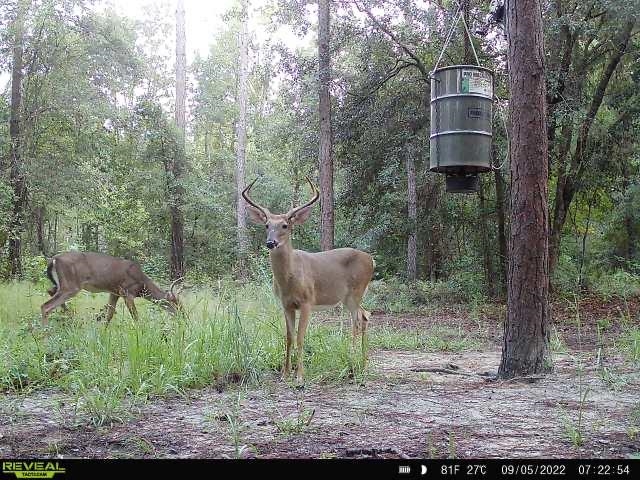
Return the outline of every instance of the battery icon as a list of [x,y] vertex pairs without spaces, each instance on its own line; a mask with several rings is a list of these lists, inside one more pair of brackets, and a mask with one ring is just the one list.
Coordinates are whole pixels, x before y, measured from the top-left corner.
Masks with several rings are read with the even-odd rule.
[[399,474],[410,474],[411,470],[411,468],[410,466],[402,465],[400,466],[399,467],[399,471],[398,469]]

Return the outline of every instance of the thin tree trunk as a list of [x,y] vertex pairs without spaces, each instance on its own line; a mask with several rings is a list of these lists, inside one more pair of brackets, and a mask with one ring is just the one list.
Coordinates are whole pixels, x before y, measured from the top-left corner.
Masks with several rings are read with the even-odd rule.
[[320,128],[319,151],[319,164],[321,199],[321,250],[331,250],[334,246],[334,205],[333,182],[333,163],[331,113],[331,103],[329,87],[330,81],[330,0],[319,0],[318,5],[318,60],[319,82],[319,106]]
[[40,254],[46,257],[47,255],[46,241],[44,233],[44,226],[45,210],[43,206],[40,206],[35,209],[36,231],[36,241],[38,250]]
[[482,254],[485,278],[486,291],[489,297],[493,297],[496,295],[495,280],[492,257],[492,250],[489,238],[488,215],[484,190],[485,192],[484,179],[480,175],[479,182],[479,189],[478,193],[479,205],[479,217],[481,241]]
[[494,170],[496,194],[496,207],[498,234],[499,262],[499,271],[500,293],[503,294],[506,292],[507,281],[508,255],[508,246],[507,246],[505,221],[506,217],[505,212],[505,196],[504,181],[502,173],[498,168]]
[[624,215],[623,220],[625,232],[625,242],[623,251],[623,255],[627,262],[624,269],[628,269],[631,261],[635,258],[637,247],[640,243],[637,233],[637,229],[634,227],[632,197],[629,191],[629,188],[631,184],[631,177],[628,164],[624,160],[622,167],[623,182],[622,180],[623,193],[625,196]]
[[542,13],[540,0],[507,0],[506,5],[509,74],[511,97],[510,103],[511,209],[511,221],[507,316],[504,329],[504,337],[499,376],[506,378],[550,371],[549,353],[548,256],[548,237],[549,221],[547,200],[548,156],[546,113],[545,74],[543,44]]
[[417,206],[416,183],[415,154],[415,149],[414,140],[411,140],[407,143],[405,156],[406,160],[407,182],[407,192],[408,214],[409,231],[407,245],[407,277],[409,281],[415,281],[417,277]]
[[246,221],[246,206],[241,194],[245,187],[245,172],[247,129],[248,72],[248,9],[247,0],[241,0],[241,20],[239,36],[239,71],[237,93],[239,112],[236,127],[236,202],[238,255],[237,262],[237,274],[239,279],[246,280],[248,276],[247,265],[247,254],[249,245]]
[[21,110],[22,98],[24,31],[25,18],[30,2],[22,0],[18,0],[13,27],[14,33],[11,91],[11,105],[9,125],[10,145],[10,184],[13,190],[14,198],[9,225],[9,272],[12,277],[22,277],[22,242],[21,238],[24,230],[25,212],[27,200],[27,189],[22,154]]
[[170,201],[171,231],[171,279],[177,279],[185,276],[184,251],[184,219],[182,210],[184,203],[184,189],[182,181],[185,165],[185,158],[186,90],[186,47],[185,12],[183,0],[178,0],[176,15],[176,100],[175,119],[178,137],[178,146],[171,167],[171,176],[169,189]]

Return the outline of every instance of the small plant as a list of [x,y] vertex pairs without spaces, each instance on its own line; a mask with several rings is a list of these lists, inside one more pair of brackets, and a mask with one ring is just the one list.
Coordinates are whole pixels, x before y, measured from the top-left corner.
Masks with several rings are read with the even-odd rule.
[[303,433],[310,425],[315,413],[315,409],[306,408],[303,396],[301,394],[296,397],[296,411],[293,418],[285,418],[278,410],[279,419],[274,420],[274,424],[275,424],[279,433],[287,435],[297,435]]
[[[583,445],[585,440],[584,431],[583,416],[589,391],[589,387],[584,387],[584,371],[582,361],[578,359],[577,373],[579,389],[578,416],[575,422],[569,419],[567,415],[563,415],[562,421],[565,433],[569,438],[575,447],[579,447]],[[581,334],[581,320],[577,295],[574,295],[574,299],[575,319],[577,327],[578,346],[580,351],[582,349]]]
[[553,353],[567,353],[568,349],[560,334],[555,326],[553,326],[550,341],[550,348]]
[[563,415],[563,425],[565,433],[576,448],[580,447],[584,444],[585,438],[584,432],[583,415],[589,388],[586,388],[582,393],[579,404],[577,421],[575,422],[569,419],[567,415]]
[[598,370],[600,378],[605,385],[609,388],[614,391],[620,391],[626,386],[628,382],[623,376],[613,373],[610,369],[605,366]]
[[225,414],[227,422],[229,435],[234,448],[234,458],[239,459],[245,456],[247,451],[252,448],[248,445],[243,443],[242,439],[244,430],[244,426],[240,417],[241,404],[242,398],[242,393],[238,392],[237,398],[231,410]]
[[426,448],[425,455],[427,459],[435,459],[437,456],[437,450],[430,433],[427,433],[426,442]]
[[448,448],[449,456],[448,458],[452,459],[456,459],[457,457],[457,449],[455,435],[451,432],[449,432],[448,437]]
[[633,328],[622,333],[616,343],[616,347],[621,350],[624,355],[632,362],[636,364],[640,363],[640,328]]

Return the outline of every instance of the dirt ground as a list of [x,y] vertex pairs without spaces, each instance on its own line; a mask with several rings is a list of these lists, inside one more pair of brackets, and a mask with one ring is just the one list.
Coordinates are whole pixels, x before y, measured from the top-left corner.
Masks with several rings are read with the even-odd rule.
[[[136,411],[125,422],[97,428],[90,427],[73,413],[74,400],[59,392],[43,392],[27,395],[3,394],[0,398],[0,457],[132,457],[231,458],[235,457],[390,458],[404,457],[419,458],[623,458],[640,452],[640,377],[637,367],[610,353],[600,358],[612,382],[603,380],[602,369],[596,368],[598,347],[586,328],[579,346],[570,341],[571,323],[556,326],[567,341],[568,351],[554,355],[554,372],[542,378],[495,382],[488,374],[496,372],[500,359],[499,332],[495,332],[496,317],[471,320],[455,311],[438,315],[378,316],[378,325],[415,329],[437,322],[465,325],[472,330],[486,324],[486,348],[481,351],[432,353],[417,351],[372,351],[370,373],[364,384],[307,385],[302,391],[280,381],[275,375],[258,386],[246,389],[235,386],[222,391],[212,387],[188,392],[188,396],[156,400]],[[580,431],[585,442],[577,447],[571,433]]]

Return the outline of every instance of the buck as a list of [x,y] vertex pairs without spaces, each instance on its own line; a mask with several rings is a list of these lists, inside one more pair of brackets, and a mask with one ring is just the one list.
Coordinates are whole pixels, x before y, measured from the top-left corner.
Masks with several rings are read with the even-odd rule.
[[71,251],[56,255],[48,261],[46,273],[50,281],[55,285],[47,291],[52,298],[41,306],[42,321],[43,325],[47,325],[48,317],[52,310],[60,306],[65,308],[65,302],[77,294],[80,290],[84,290],[95,293],[105,292],[110,294],[108,303],[106,307],[106,323],[110,321],[114,314],[117,301],[122,297],[132,317],[138,321],[138,316],[134,301],[135,297],[140,297],[160,302],[161,305],[172,313],[176,313],[179,306],[178,293],[174,291],[174,287],[180,280],[173,281],[168,291],[162,290],[145,274],[137,262],[97,253]]
[[266,208],[252,201],[248,194],[257,179],[245,188],[242,195],[247,204],[247,209],[250,219],[255,223],[264,225],[266,229],[266,246],[269,250],[270,261],[273,275],[273,288],[276,295],[280,300],[284,312],[286,328],[286,346],[283,376],[288,377],[291,371],[290,353],[295,332],[296,312],[300,311],[297,334],[297,365],[296,380],[303,381],[303,361],[304,339],[312,310],[330,308],[342,303],[350,312],[352,324],[352,340],[354,347],[359,332],[362,337],[362,355],[366,357],[365,344],[366,327],[371,313],[361,308],[361,302],[373,274],[375,264],[372,256],[365,252],[350,248],[341,248],[315,253],[294,249],[291,240],[291,233],[293,226],[302,224],[309,218],[312,207],[320,195],[314,184],[307,178],[313,194],[312,200],[284,214],[273,214]]

